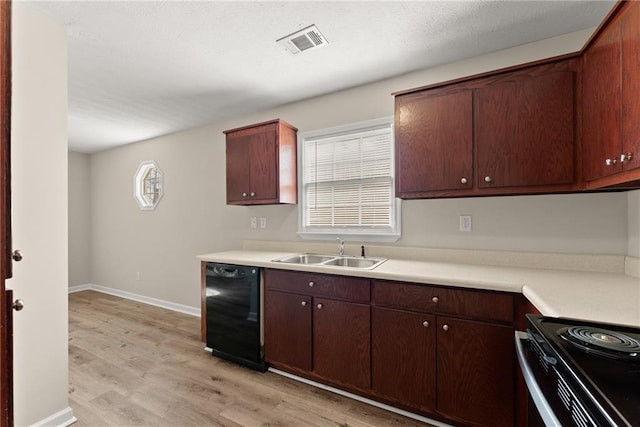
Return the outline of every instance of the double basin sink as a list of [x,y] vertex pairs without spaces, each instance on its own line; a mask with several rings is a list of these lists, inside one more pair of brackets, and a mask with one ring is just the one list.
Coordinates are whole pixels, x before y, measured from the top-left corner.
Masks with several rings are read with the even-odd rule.
[[295,255],[273,260],[275,262],[320,266],[347,267],[370,270],[375,268],[387,260],[386,258],[356,257],[340,255],[306,254],[299,254]]

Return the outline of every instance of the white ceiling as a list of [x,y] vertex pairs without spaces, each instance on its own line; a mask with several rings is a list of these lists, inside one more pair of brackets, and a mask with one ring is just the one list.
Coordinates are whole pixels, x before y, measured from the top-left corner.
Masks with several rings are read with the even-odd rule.
[[[41,1],[31,3],[66,23],[68,28],[69,82],[69,148],[75,151],[92,152],[169,133],[240,114],[248,113],[383,79],[393,76],[595,26],[600,23],[615,1],[483,1],[202,1]],[[314,23],[329,41],[328,46],[291,56],[275,40]]]

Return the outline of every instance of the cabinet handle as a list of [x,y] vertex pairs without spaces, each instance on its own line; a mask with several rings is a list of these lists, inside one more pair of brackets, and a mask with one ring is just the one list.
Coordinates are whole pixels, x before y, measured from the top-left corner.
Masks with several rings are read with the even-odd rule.
[[432,301],[435,305],[436,304],[439,302],[439,298],[436,296],[435,295],[432,299]]
[[615,165],[617,163],[617,159],[613,158],[611,159],[606,159],[605,162],[606,165],[609,166]]
[[243,192],[242,195],[242,197],[247,197],[247,193],[245,192]]
[[462,177],[460,181],[462,184],[466,184],[468,182],[466,178],[464,177]]
[[631,161],[633,156],[632,153],[628,153],[626,154],[621,154],[620,158],[620,162]]
[[446,324],[445,325],[444,324],[442,328],[444,331],[448,331],[449,330],[449,326]]
[[302,307],[306,307],[307,303],[306,301],[302,301],[301,304]]
[[308,283],[309,287],[312,287],[316,284],[312,281],[311,281]]
[[255,192],[251,192],[250,195],[252,197],[253,197],[257,194]]
[[429,323],[428,321],[424,321],[422,324],[425,328],[428,327],[429,327]]
[[318,303],[320,304],[317,304],[317,308],[320,309],[322,309],[324,307],[322,303]]
[[492,182],[492,178],[490,176],[486,176],[485,175],[484,180],[486,183],[490,183]]

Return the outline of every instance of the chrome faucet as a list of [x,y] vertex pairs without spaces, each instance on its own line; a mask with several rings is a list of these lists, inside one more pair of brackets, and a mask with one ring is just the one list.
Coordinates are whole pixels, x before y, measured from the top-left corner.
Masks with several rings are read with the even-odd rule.
[[336,240],[338,243],[338,253],[340,256],[344,256],[344,240],[340,239],[342,238],[337,237]]

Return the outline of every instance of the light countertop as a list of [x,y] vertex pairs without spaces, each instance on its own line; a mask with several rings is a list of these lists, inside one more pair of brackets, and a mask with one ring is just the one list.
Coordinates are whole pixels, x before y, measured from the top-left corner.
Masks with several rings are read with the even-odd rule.
[[546,316],[574,318],[607,323],[621,324],[640,327],[640,279],[623,273],[610,273],[524,268],[391,259],[371,270],[343,267],[320,266],[280,263],[272,260],[296,254],[291,252],[258,251],[238,250],[201,255],[196,258],[203,261],[342,275],[479,289],[522,293]]

